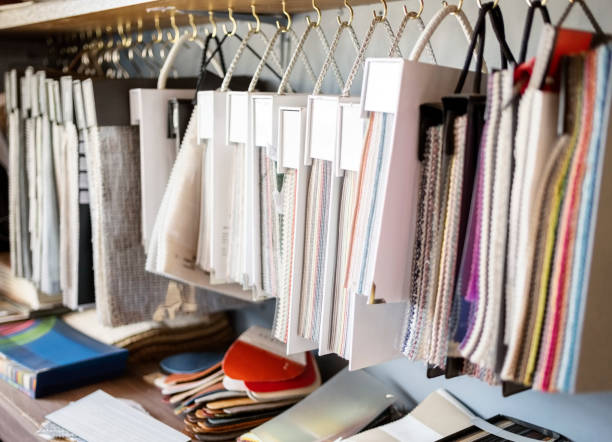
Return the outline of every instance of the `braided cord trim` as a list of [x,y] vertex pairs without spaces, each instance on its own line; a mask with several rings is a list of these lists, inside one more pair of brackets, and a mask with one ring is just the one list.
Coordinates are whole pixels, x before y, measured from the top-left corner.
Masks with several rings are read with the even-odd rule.
[[351,87],[358,72],[363,63],[367,49],[368,48],[376,28],[378,24],[382,23],[386,31],[387,36],[392,47],[395,40],[395,36],[389,22],[386,18],[382,19],[379,17],[375,17],[372,21],[369,29],[359,50],[359,52],[354,62],[344,87],[342,94],[343,98],[349,96]]

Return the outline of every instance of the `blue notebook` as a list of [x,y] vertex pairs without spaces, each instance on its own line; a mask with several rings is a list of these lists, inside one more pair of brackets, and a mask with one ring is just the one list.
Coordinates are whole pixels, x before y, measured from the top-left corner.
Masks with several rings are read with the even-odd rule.
[[126,367],[128,352],[126,350],[106,345],[87,336],[74,329],[57,317],[48,317],[17,322],[0,326],[0,377],[15,387],[36,398],[95,382],[123,373]]

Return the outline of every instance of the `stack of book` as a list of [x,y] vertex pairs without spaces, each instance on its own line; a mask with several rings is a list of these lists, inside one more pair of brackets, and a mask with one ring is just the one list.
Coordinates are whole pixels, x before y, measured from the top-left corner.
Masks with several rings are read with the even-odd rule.
[[86,336],[69,326],[59,318],[51,316],[43,319],[33,319],[0,326],[0,378],[34,398],[40,397],[97,381],[120,374],[125,370],[128,351],[107,345]]

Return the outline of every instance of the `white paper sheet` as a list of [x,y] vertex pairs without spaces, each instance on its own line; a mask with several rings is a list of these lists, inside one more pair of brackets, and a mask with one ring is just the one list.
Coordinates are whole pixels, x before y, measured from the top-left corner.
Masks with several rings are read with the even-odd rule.
[[125,403],[113,397],[101,390],[97,391],[46,416],[46,419],[60,426],[88,442],[104,442],[118,440],[128,442],[148,442],[153,441],[176,442],[184,442],[189,441],[189,437],[177,431],[148,415],[136,410]]

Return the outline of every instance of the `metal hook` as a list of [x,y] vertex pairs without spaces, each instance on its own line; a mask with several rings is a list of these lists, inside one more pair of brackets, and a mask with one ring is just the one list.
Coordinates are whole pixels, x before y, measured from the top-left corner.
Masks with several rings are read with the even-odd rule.
[[160,25],[160,20],[158,15],[156,14],[154,18],[154,26],[156,31],[156,35],[154,40],[152,41],[155,43],[161,43],[163,39],[163,36],[162,31]]
[[415,13],[414,11],[408,11],[406,5],[403,6],[403,9],[406,16],[410,15],[412,17],[411,18],[415,19],[420,18],[424,9],[424,0],[420,0],[419,5],[419,11]]
[[133,40],[131,33],[131,23],[129,20],[126,24],[125,31],[126,29],[126,38],[124,43],[122,40],[122,42],[126,48],[127,46],[128,48],[132,46]]
[[112,25],[111,27],[110,25],[106,27],[105,31],[107,35],[108,38],[106,43],[106,47],[108,48],[112,48],[114,44],[114,39],[112,35],[113,31]]
[[377,15],[376,11],[373,11],[374,19],[380,22],[384,21],[385,20],[387,16],[388,8],[386,1],[387,0],[381,0],[383,7],[383,13],[381,16]]
[[232,28],[231,32],[228,32],[227,29],[226,24],[223,24],[222,28],[224,32],[225,35],[230,36],[230,37],[236,35],[237,25],[236,21],[233,16],[233,10],[230,6],[230,8],[228,8],[228,16],[229,20],[232,24]]
[[[459,0],[459,1],[456,7],[457,7],[457,10],[461,10],[463,5],[463,1],[465,0]],[[444,7],[448,7],[449,5],[447,1],[445,0],[443,0],[442,3]],[[455,12],[451,13],[454,14],[455,14]]]
[[354,16],[354,12],[352,7],[349,3],[348,0],[344,0],[344,6],[348,9],[349,13],[349,20],[344,22],[342,21],[340,16],[338,14],[337,19],[337,21],[339,26],[345,25],[346,26],[351,26],[353,21]]
[[314,23],[312,23],[310,17],[306,15],[306,21],[308,26],[318,27],[320,25],[321,21],[321,13],[320,9],[316,6],[315,0],[312,0],[312,6],[315,11],[316,11],[317,17],[317,21]]
[[191,36],[189,37],[189,41],[195,41],[196,38],[198,34],[197,28],[195,23],[193,14],[189,13],[188,15],[189,23],[191,27]]
[[123,25],[121,21],[119,21],[117,25],[117,32],[120,38],[121,43],[124,47],[125,46],[127,45],[125,44],[127,39],[124,30]]
[[291,27],[292,21],[290,14],[288,12],[287,13],[285,0],[282,0],[282,12],[285,16],[287,18],[287,22],[286,26],[281,26],[279,21],[277,19],[276,24],[276,25],[279,30],[284,33],[288,31]]
[[177,25],[176,24],[175,13],[176,12],[172,11],[170,17],[171,28],[172,28],[174,32],[174,36],[169,32],[167,32],[167,38],[169,42],[173,43],[177,41],[180,37],[180,31]]
[[144,36],[143,35],[143,22],[142,18],[138,18],[137,25],[137,43],[142,43],[143,41]]
[[212,27],[212,36],[214,39],[217,35],[217,26],[214,17],[214,13],[211,11],[209,11],[209,21]]
[[[259,17],[256,12],[254,3],[253,5],[252,3],[251,8],[252,14],[256,22],[254,33],[259,33],[261,25]],[[253,31],[251,23],[247,24],[249,31]]]

